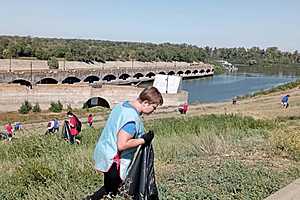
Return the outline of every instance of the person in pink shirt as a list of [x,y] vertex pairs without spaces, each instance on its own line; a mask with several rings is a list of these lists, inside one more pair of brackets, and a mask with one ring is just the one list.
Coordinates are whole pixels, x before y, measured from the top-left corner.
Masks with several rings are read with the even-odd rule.
[[69,118],[68,125],[69,123],[70,131],[70,143],[73,144],[74,144],[76,140],[76,143],[80,143],[78,139],[77,141],[75,138],[78,134],[79,136],[78,123],[81,123],[77,117],[71,112],[69,111],[67,114]]
[[7,134],[8,136],[8,137],[9,142],[13,136],[13,128],[11,124],[12,123],[9,123],[4,126]]
[[186,114],[186,113],[188,110],[188,104],[186,101],[184,104],[180,105],[178,109],[181,114]]
[[93,121],[93,115],[91,114],[89,114],[87,120],[88,125],[91,127],[92,127]]

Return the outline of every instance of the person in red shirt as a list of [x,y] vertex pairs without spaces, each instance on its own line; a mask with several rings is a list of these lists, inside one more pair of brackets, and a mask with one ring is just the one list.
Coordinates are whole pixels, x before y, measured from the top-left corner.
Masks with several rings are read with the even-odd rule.
[[73,144],[76,142],[76,143],[80,143],[80,141],[74,138],[79,134],[79,130],[78,132],[77,127],[78,123],[80,123],[78,118],[71,112],[69,111],[67,114],[69,118],[68,125],[69,123],[70,131],[70,143]]
[[8,136],[8,140],[10,141],[13,135],[13,128],[11,124],[12,123],[9,123],[4,126],[7,134]]
[[185,102],[184,104],[180,105],[178,109],[181,114],[186,114],[186,113],[188,110],[188,103]]
[[88,123],[90,127],[92,127],[93,121],[93,115],[91,114],[89,114],[87,119],[87,123]]

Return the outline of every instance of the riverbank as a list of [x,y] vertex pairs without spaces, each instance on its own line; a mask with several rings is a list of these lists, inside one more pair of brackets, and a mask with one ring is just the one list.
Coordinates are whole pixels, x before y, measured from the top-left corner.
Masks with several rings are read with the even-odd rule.
[[[153,115],[144,116],[146,129],[152,129],[156,133],[154,144],[156,159],[155,166],[160,199],[262,199],[266,197],[300,177],[300,140],[299,136],[300,120],[300,92],[297,87],[289,90],[276,92],[240,100],[235,106],[230,102],[191,105],[187,115],[180,115],[174,107],[159,108]],[[82,134],[81,146],[72,146],[65,143],[59,135],[47,137],[43,135],[47,123],[40,120],[47,118],[44,112],[41,119],[37,118],[35,122],[28,120],[23,133],[17,133],[16,138],[9,144],[0,144],[1,157],[0,172],[1,182],[0,199],[33,199],[37,200],[48,199],[79,199],[97,189],[103,180],[93,169],[92,154],[96,140],[109,112],[108,109],[100,111],[95,108],[89,111],[94,113],[96,120],[94,129],[86,127],[85,119]],[[290,100],[290,107],[286,109],[281,108],[280,103],[281,96],[287,93],[291,95]],[[74,111],[84,118],[88,112],[81,110]],[[71,150],[72,156],[68,156]]]
[[[297,116],[299,114],[296,110],[300,110],[300,104],[296,103],[300,101],[300,91],[298,87],[300,85],[300,81],[285,84],[269,90],[239,97],[236,105],[232,105],[232,101],[217,103],[199,103],[190,105],[187,116],[196,116],[210,114],[236,114],[246,116],[251,116],[258,119],[272,119]],[[62,120],[66,117],[65,113],[69,110],[66,110],[61,113],[53,113],[48,111],[44,111],[40,113],[19,114],[18,112],[3,112],[0,116],[0,125],[4,125],[5,123],[18,121],[24,124],[32,125],[36,124],[42,127],[50,120],[54,118]],[[85,121],[86,116],[91,113],[95,116],[95,121],[103,124],[109,113],[110,109],[99,107],[95,107],[90,109],[74,109],[73,111]],[[163,107],[159,107],[153,115],[149,116],[144,116],[145,119],[152,119],[176,117],[180,116],[176,106],[167,106]],[[289,109],[282,109],[280,102],[281,97],[286,94],[291,94]]]

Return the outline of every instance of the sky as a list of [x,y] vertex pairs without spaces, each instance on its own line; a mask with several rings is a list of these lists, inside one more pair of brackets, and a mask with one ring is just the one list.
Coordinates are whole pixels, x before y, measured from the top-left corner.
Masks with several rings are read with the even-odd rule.
[[161,43],[169,42],[178,44],[185,43],[202,47],[207,46],[220,48],[225,47],[245,47],[250,48],[254,46],[264,48],[275,46],[284,51],[300,50],[300,0],[294,0],[170,0],[54,0],[0,0],[0,35],[13,35],[37,37],[66,38],[124,41]]

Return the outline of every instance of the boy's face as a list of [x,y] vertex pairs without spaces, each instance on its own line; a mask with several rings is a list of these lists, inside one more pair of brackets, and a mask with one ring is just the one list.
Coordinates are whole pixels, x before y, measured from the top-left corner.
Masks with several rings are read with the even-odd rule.
[[156,110],[158,106],[157,104],[152,104],[147,101],[144,101],[142,104],[142,113],[146,114],[150,114]]

